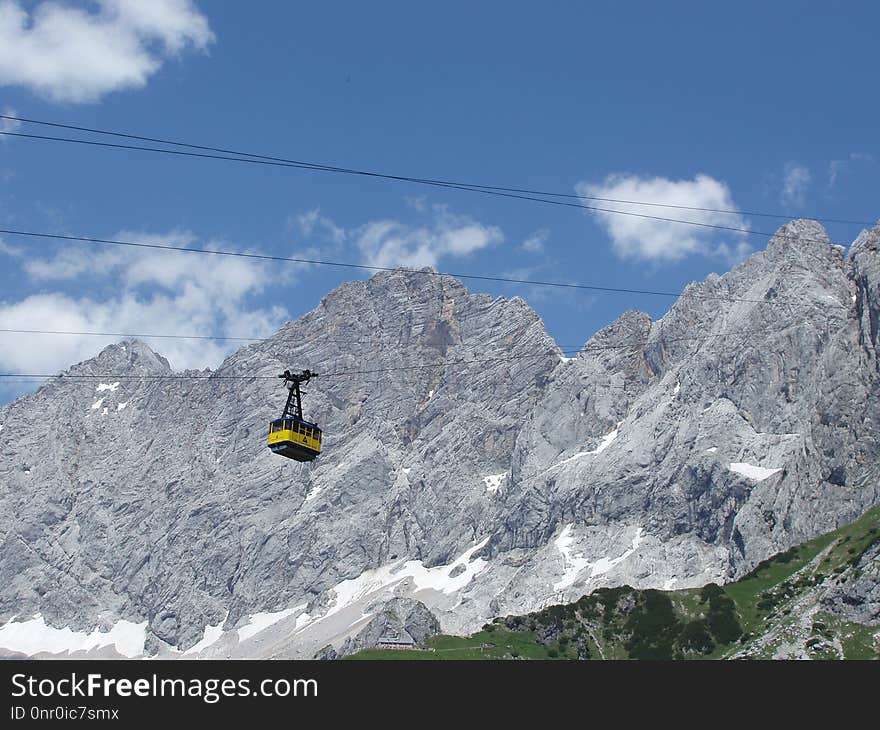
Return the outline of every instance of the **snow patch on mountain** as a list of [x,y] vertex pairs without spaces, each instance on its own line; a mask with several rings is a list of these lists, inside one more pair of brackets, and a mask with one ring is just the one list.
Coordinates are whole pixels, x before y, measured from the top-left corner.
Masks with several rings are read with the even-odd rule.
[[603,557],[591,564],[591,578],[594,578],[609,571],[618,564],[629,558],[632,554],[636,552],[642,541],[643,535],[643,528],[638,527],[632,541],[631,547],[618,557],[614,558]]
[[145,641],[147,622],[137,623],[125,620],[118,620],[107,632],[96,628],[90,632],[76,631],[69,628],[56,628],[48,625],[41,614],[37,613],[31,619],[24,621],[16,621],[14,617],[0,628],[0,648],[31,656],[41,653],[60,654],[89,651],[111,646],[124,657],[131,658],[142,655]]
[[184,655],[195,655],[215,644],[220,639],[224,632],[222,627],[228,616],[228,611],[223,619],[217,624],[213,625],[208,624],[205,628],[203,638],[196,644],[184,652]]
[[743,462],[738,463],[730,463],[729,470],[756,481],[761,481],[781,471],[783,468],[767,468]]
[[571,547],[575,539],[571,535],[573,524],[569,523],[561,532],[555,542],[556,547],[562,555],[564,572],[562,577],[554,585],[555,591],[562,591],[569,587],[576,581],[578,576],[583,569],[590,565],[590,562],[585,558],[582,553],[573,554]]
[[397,562],[366,571],[355,578],[342,581],[331,590],[335,595],[335,601],[323,618],[330,616],[370,594],[411,579],[416,591],[431,589],[448,595],[462,589],[477,575],[484,570],[489,563],[480,557],[471,561],[471,556],[486,545],[489,539],[488,535],[449,564],[427,568],[421,561],[412,560],[401,563]]
[[507,474],[506,472],[498,474],[483,477],[483,481],[486,487],[486,491],[491,494],[495,494],[499,489]]
[[554,543],[563,557],[564,574],[553,586],[555,591],[563,591],[574,584],[583,570],[589,567],[590,571],[589,579],[595,578],[608,572],[614,567],[628,558],[635,552],[641,544],[643,539],[643,531],[641,527],[637,528],[630,547],[622,554],[613,558],[604,556],[594,561],[587,559],[582,552],[574,553],[572,547],[574,540],[572,533],[573,524],[571,523],[564,528]]
[[548,468],[554,469],[571,462],[586,456],[597,455],[603,452],[618,436],[621,422],[614,430],[603,436],[597,447],[591,450],[578,452]]
[[248,616],[248,623],[244,626],[238,628],[237,631],[239,641],[244,641],[252,637],[265,629],[305,608],[305,604],[295,607],[274,612],[257,613]]
[[617,438],[622,421],[614,430],[603,436],[599,445],[593,450],[585,453],[589,455],[594,455],[603,452]]

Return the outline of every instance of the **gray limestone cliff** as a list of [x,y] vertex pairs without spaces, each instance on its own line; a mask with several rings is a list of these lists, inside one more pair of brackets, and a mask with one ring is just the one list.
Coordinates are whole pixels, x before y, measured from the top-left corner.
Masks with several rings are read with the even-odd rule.
[[[312,311],[266,340],[235,351],[216,371],[172,373],[167,361],[137,340],[118,343],[0,410],[0,625],[40,617],[49,627],[105,631],[121,619],[143,626],[145,653],[197,650],[224,656],[310,656],[330,642],[338,649],[362,628],[366,609],[380,601],[415,598],[427,606],[447,631],[472,630],[496,615],[525,612],[611,584],[674,588],[739,577],[766,556],[852,520],[880,499],[880,408],[877,404],[880,336],[880,227],[860,235],[847,256],[816,222],[800,220],[784,225],[767,246],[728,273],[690,285],[662,319],[629,311],[589,340],[576,358],[565,358],[526,302],[471,293],[453,278],[431,272],[392,272],[339,286]],[[307,415],[325,430],[324,453],[311,465],[275,457],[265,446],[265,429],[284,399],[277,373],[306,366],[320,374],[307,388]],[[221,634],[208,648],[208,627]],[[252,638],[261,619],[272,625]]]

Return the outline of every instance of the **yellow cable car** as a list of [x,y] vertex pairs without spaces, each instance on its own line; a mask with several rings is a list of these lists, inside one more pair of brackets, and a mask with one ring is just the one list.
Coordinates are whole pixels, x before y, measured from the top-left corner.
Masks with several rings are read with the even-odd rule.
[[307,370],[293,376],[289,370],[278,376],[284,380],[290,392],[281,418],[271,421],[269,427],[268,446],[274,453],[302,462],[312,461],[321,453],[322,432],[318,425],[304,420],[302,414],[300,383],[306,382],[316,375]]

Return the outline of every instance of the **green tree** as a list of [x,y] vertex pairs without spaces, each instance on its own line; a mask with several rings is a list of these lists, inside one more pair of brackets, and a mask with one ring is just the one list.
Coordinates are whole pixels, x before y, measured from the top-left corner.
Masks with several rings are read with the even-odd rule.
[[708,627],[707,621],[703,619],[689,621],[684,627],[678,641],[680,648],[686,653],[695,653],[705,655],[709,654],[714,650],[716,646]]

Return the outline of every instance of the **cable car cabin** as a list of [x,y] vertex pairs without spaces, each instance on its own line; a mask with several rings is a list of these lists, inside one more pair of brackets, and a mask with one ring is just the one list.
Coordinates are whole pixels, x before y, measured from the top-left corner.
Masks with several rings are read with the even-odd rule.
[[268,441],[268,447],[276,454],[302,462],[312,461],[321,453],[322,430],[315,424],[293,418],[281,418],[270,422]]
[[316,375],[308,369],[299,374],[292,374],[287,370],[279,376],[289,390],[287,400],[281,418],[271,421],[268,438],[268,447],[276,454],[301,462],[312,462],[321,452],[322,431],[317,424],[305,421],[303,416],[300,384],[307,382]]

